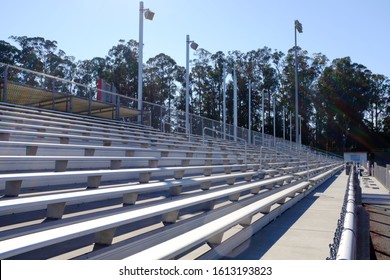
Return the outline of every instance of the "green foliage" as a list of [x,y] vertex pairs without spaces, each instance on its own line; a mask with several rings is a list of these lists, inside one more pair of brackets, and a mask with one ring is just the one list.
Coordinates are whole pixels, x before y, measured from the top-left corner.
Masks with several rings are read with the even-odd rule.
[[[302,117],[302,143],[337,152],[345,150],[385,148],[390,146],[390,81],[388,77],[373,73],[364,66],[354,62],[348,57],[335,59],[329,63],[328,58],[322,54],[309,55],[307,51],[297,48],[299,107],[299,113]],[[213,54],[203,49],[195,51],[195,59],[191,62],[190,85],[190,112],[217,120],[222,120],[223,114],[223,63],[229,68],[227,81],[227,123],[233,123],[233,93],[232,68],[236,68],[238,91],[238,126],[248,127],[248,86],[250,81],[252,88],[252,129],[261,131],[262,109],[265,113],[264,125],[266,133],[273,134],[273,103],[276,99],[276,128],[277,136],[282,137],[282,107],[286,108],[286,139],[289,139],[288,116],[291,111],[295,115],[295,61],[293,48],[286,53],[264,47],[244,53],[235,50],[226,54],[220,51]],[[138,70],[138,44],[135,40],[121,41],[110,49],[105,57],[96,57],[89,60],[77,61],[63,51],[58,49],[57,42],[38,37],[12,36],[11,39],[17,43],[18,47],[4,41],[0,41],[0,62],[18,66],[95,87],[99,77],[114,84],[119,94],[137,98]],[[169,56],[162,53],[148,60],[144,66],[144,101],[158,104],[167,107],[169,114],[173,109],[185,110],[185,68],[179,65]],[[42,81],[31,78],[27,75],[19,78],[29,85],[42,86]],[[261,108],[262,91],[265,93],[264,108]],[[87,95],[80,89],[79,95]]]

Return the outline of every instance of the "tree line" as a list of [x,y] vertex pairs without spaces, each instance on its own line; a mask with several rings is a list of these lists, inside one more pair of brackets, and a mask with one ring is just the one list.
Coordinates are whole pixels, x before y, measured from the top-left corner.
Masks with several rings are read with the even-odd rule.
[[[297,50],[299,105],[299,113],[302,119],[302,143],[322,149],[335,152],[389,148],[390,136],[390,80],[386,76],[373,73],[363,65],[352,61],[350,57],[337,58],[331,61],[322,53],[309,54],[298,46]],[[223,68],[225,64],[229,70],[226,85],[227,123],[233,123],[233,84],[231,72],[234,67],[237,75],[238,118],[238,126],[248,128],[248,87],[251,82],[252,94],[252,130],[261,131],[262,121],[262,94],[264,94],[264,127],[266,133],[273,134],[273,106],[275,101],[276,111],[276,133],[278,137],[283,137],[282,122],[288,124],[289,111],[294,117],[295,107],[295,68],[294,48],[289,49],[286,53],[266,47],[244,53],[239,51],[209,53],[206,49],[197,49],[191,62],[190,81],[190,112],[216,120],[223,120]],[[21,67],[96,87],[98,78],[104,79],[108,82],[114,84],[119,94],[137,98],[138,71],[138,42],[134,40],[125,41],[121,40],[109,50],[105,57],[95,57],[91,59],[79,60],[59,49],[57,41],[45,39],[41,37],[11,36],[16,45],[0,40],[0,62]],[[162,53],[148,59],[144,65],[143,96],[145,101],[185,111],[185,68],[179,65],[168,55]],[[286,138],[289,139],[289,129],[286,129]],[[295,118],[291,119],[295,128]],[[294,129],[292,137],[295,141]]]

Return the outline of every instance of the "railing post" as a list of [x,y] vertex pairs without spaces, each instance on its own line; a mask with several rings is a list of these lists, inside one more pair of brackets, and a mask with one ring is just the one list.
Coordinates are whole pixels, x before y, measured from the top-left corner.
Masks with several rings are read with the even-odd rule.
[[263,144],[260,148],[260,170],[262,170],[262,156]]
[[8,70],[9,66],[7,64],[4,71],[4,76],[3,93],[3,100],[0,101],[4,102],[7,102],[7,88],[8,74]]
[[90,117],[91,113],[91,108],[92,96],[90,91],[88,91],[88,114]]
[[52,90],[52,110],[55,110],[55,82],[53,79],[51,84]]
[[116,119],[119,120],[120,118],[120,97],[119,95],[115,95],[116,101]]
[[70,98],[70,113],[73,113],[73,96],[71,93]]
[[246,141],[245,143],[245,165],[247,165],[247,147],[248,143]]
[[[162,106],[158,108],[160,108],[160,120],[164,121],[164,119],[165,115],[163,118],[163,108]],[[168,114],[169,122],[171,122],[171,109],[169,106],[168,110]],[[159,129],[162,129],[165,134],[165,121],[164,123],[160,123],[161,126],[164,126]],[[173,132],[171,130],[171,128],[169,132]],[[151,109],[151,113],[152,115],[152,111]]]
[[306,156],[307,164],[307,181],[309,181],[309,159],[308,161],[309,157],[309,153],[307,150],[307,158]]

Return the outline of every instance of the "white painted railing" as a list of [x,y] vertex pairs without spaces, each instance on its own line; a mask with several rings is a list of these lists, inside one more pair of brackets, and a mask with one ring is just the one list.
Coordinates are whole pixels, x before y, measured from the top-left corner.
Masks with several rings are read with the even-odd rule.
[[336,260],[351,260],[355,259],[356,253],[356,215],[355,186],[357,179],[355,175],[355,170],[351,174],[352,179],[348,184],[347,197],[344,221],[343,226],[340,242],[336,258]]
[[356,215],[356,195],[355,191],[359,183],[357,174],[356,170],[356,166],[353,166],[351,171],[349,175],[343,206],[335,233],[333,241],[335,242],[329,245],[330,249],[330,256],[326,259],[335,260],[352,260],[356,259],[356,226],[357,222]]

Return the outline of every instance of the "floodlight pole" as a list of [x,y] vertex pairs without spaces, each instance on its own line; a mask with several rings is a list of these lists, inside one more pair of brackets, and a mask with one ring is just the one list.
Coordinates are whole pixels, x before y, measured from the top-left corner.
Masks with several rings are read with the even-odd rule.
[[251,114],[251,102],[252,97],[251,86],[251,81],[249,81],[249,88],[248,109],[249,109],[248,116],[248,143],[251,144],[251,129],[252,125]]
[[263,147],[265,145],[264,142],[264,88],[262,91],[262,114],[261,112],[262,116],[262,143]]
[[276,146],[276,98],[274,94],[273,99],[273,132],[274,140],[273,138],[274,146],[275,148]]
[[237,125],[238,127],[237,112],[238,108],[237,101],[237,79],[235,66],[234,66],[233,70],[233,74],[234,92],[234,100],[233,104],[234,108],[234,122],[233,126],[234,132],[234,141],[237,141]]
[[226,139],[226,62],[224,62],[223,65],[223,131],[224,139]]
[[[143,113],[143,60],[143,19],[144,13],[145,11],[149,11],[149,9],[144,9],[144,5],[143,1],[140,1],[139,12],[139,36],[138,57],[138,107],[137,107],[140,114],[139,113],[138,121],[142,123]],[[153,16],[147,19],[152,20]],[[152,12],[149,13],[153,14]]]
[[290,127],[290,151],[292,148],[292,114],[291,110],[289,115]]
[[189,53],[190,43],[192,49],[196,50],[198,46],[195,42],[190,40],[190,36],[188,35],[186,35],[186,96],[185,100],[186,104],[185,121],[186,132],[188,135],[189,137],[190,133],[189,113],[189,82],[190,84],[189,77]]
[[299,132],[300,130],[299,137],[299,143],[301,149],[302,141],[302,117],[303,116],[299,115]]
[[294,23],[295,39],[295,49],[294,47],[295,53],[295,122],[296,142],[297,144],[299,140],[298,121],[298,73],[297,54],[297,31],[300,33],[302,33],[302,24],[297,20],[296,19]]
[[283,105],[282,113],[283,127],[283,140],[285,140],[285,108]]
[[190,37],[188,34],[186,37],[186,88],[185,107],[185,122],[186,132],[189,136],[189,47]]

